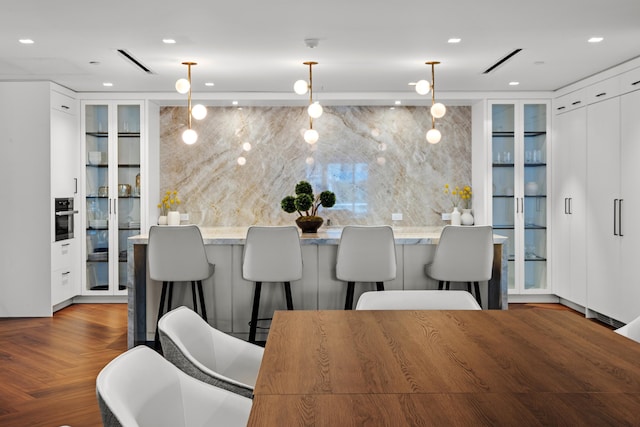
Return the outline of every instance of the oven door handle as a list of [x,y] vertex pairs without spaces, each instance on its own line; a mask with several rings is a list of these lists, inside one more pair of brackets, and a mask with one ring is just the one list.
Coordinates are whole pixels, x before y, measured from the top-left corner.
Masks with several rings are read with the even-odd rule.
[[55,212],[55,215],[58,216],[70,216],[76,214],[80,213],[79,212],[78,210],[71,210],[67,211],[63,211]]

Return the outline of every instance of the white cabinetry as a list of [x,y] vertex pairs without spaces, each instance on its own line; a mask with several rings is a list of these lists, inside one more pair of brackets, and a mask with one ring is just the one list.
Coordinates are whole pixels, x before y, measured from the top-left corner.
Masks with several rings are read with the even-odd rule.
[[142,201],[144,197],[140,186],[144,145],[143,102],[96,101],[83,103],[82,134],[84,138],[83,156],[85,160],[83,190],[84,197],[83,210],[83,234],[82,256],[84,267],[82,295],[125,295],[127,282],[127,237],[141,233],[141,219],[146,217]]
[[547,146],[549,103],[544,101],[491,101],[490,105],[492,173],[492,222],[495,233],[508,237],[507,251],[509,259],[509,274],[508,281],[510,294],[523,294],[550,293],[547,277],[547,225],[548,221],[547,198]]
[[80,154],[79,133],[78,101],[66,95],[56,91],[51,91],[51,188],[53,197],[71,197],[78,193],[79,163]]
[[79,260],[77,252],[76,238],[69,240],[52,243],[52,275],[51,279],[52,287],[51,293],[52,297],[52,305],[56,305],[71,299],[79,294]]
[[638,255],[640,251],[640,226],[635,219],[640,203],[637,187],[640,182],[640,169],[637,164],[640,157],[640,126],[637,118],[640,111],[640,92],[633,92],[626,95],[605,100],[588,106],[588,158],[587,237],[588,248],[587,253],[588,309],[626,323],[640,315],[640,277],[637,273]]
[[550,205],[553,228],[551,235],[551,243],[553,263],[551,267],[552,275],[553,293],[583,307],[586,307],[587,288],[586,265],[586,198],[587,154],[586,150],[587,138],[587,111],[583,102],[581,108],[554,110],[562,112],[554,116],[552,153],[553,153],[551,201]]

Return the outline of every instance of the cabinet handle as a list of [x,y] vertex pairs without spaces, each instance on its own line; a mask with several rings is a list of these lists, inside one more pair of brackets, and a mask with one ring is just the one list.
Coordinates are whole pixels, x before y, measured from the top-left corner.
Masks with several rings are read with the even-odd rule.
[[70,246],[70,243],[65,243],[61,244],[61,247],[65,247]]
[[569,214],[571,215],[573,214],[572,209],[572,198],[567,199],[569,200]]
[[581,103],[581,101],[576,101],[572,102],[572,105],[577,105]]
[[564,198],[564,214],[568,214],[568,198]]
[[614,199],[613,210],[613,226],[614,232],[612,233],[616,236],[618,235],[617,228],[617,215],[618,199]]
[[78,178],[74,178],[74,183],[75,187],[74,194],[77,194],[78,192]]
[[630,84],[633,86],[636,86],[634,85],[640,84],[640,80],[636,81]]
[[561,110],[565,109],[567,107],[564,106],[559,107],[557,109],[558,111]]
[[71,272],[69,271],[65,272],[63,272],[62,275],[63,276],[69,275]]
[[601,92],[603,93],[596,94],[595,97],[599,97],[604,96],[608,93],[604,92]]
[[61,108],[67,110],[70,108],[69,106],[65,105],[61,105]]
[[622,205],[623,199],[619,199],[618,206],[618,233],[620,237],[623,237],[624,236],[622,232]]

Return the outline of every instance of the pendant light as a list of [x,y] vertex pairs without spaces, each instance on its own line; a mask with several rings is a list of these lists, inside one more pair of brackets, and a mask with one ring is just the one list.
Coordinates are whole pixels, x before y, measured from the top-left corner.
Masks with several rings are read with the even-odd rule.
[[201,120],[205,118],[207,114],[207,110],[205,106],[201,104],[198,104],[192,107],[192,101],[191,103],[192,94],[191,90],[192,86],[191,81],[191,67],[198,64],[194,62],[183,62],[182,65],[187,65],[188,69],[187,79],[183,78],[177,80],[175,86],[178,93],[183,94],[188,94],[188,128],[182,133],[182,139],[185,144],[192,145],[197,141],[198,137],[197,132],[192,129],[192,123],[191,121],[192,117],[197,120]]
[[309,92],[309,105],[307,109],[307,112],[309,116],[309,129],[305,131],[304,136],[305,141],[310,144],[314,144],[319,140],[319,135],[317,131],[313,129],[313,119],[318,118],[322,115],[323,109],[319,102],[313,102],[312,66],[318,64],[317,62],[310,61],[302,63],[309,66],[309,78],[308,82],[304,80],[299,80],[294,83],[294,92],[300,95],[303,95]]
[[432,80],[431,84],[425,80],[421,80],[416,83],[415,89],[418,94],[425,95],[430,91],[432,95],[432,105],[430,111],[432,118],[432,127],[426,134],[427,141],[432,144],[437,144],[441,139],[441,134],[439,130],[435,128],[435,118],[442,118],[446,112],[446,108],[444,104],[435,102],[435,65],[440,64],[440,61],[429,61],[424,64],[431,66]]

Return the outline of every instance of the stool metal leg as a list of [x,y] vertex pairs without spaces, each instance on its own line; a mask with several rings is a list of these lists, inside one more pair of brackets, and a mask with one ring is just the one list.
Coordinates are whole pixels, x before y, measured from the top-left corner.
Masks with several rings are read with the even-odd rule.
[[167,293],[168,282],[164,281],[163,283],[160,302],[158,310],[156,325],[155,340],[154,344],[156,349],[158,349],[159,343],[159,339],[158,322],[162,316],[164,308],[165,302],[166,293]]
[[471,282],[467,282],[467,291],[470,293],[472,293],[472,287],[471,289],[472,284]]
[[201,315],[205,322],[208,322],[207,314],[206,309],[205,303],[204,296],[202,281],[197,281],[198,290],[199,294],[201,311]]
[[479,286],[479,282],[475,280],[474,284],[476,296],[476,299],[479,305],[482,306],[480,291]]
[[443,290],[444,285],[444,281],[439,281],[438,286],[438,290]]
[[256,336],[258,316],[261,288],[262,282],[255,282],[255,286],[253,302],[252,314],[251,318],[249,338],[249,342],[254,343],[256,342]]
[[376,282],[377,290],[378,291],[384,291],[384,283],[382,282]]
[[345,305],[345,310],[352,310],[353,303],[354,293],[355,282],[347,282],[347,291]]
[[192,280],[191,285],[192,294],[193,308],[194,312],[198,313],[197,301],[196,296],[196,282]]
[[168,282],[168,297],[167,312],[171,311],[172,307],[172,303],[173,287],[174,283],[172,282]]
[[285,295],[286,299],[287,309],[290,310],[294,310],[293,306],[291,290],[290,282],[284,282]]

